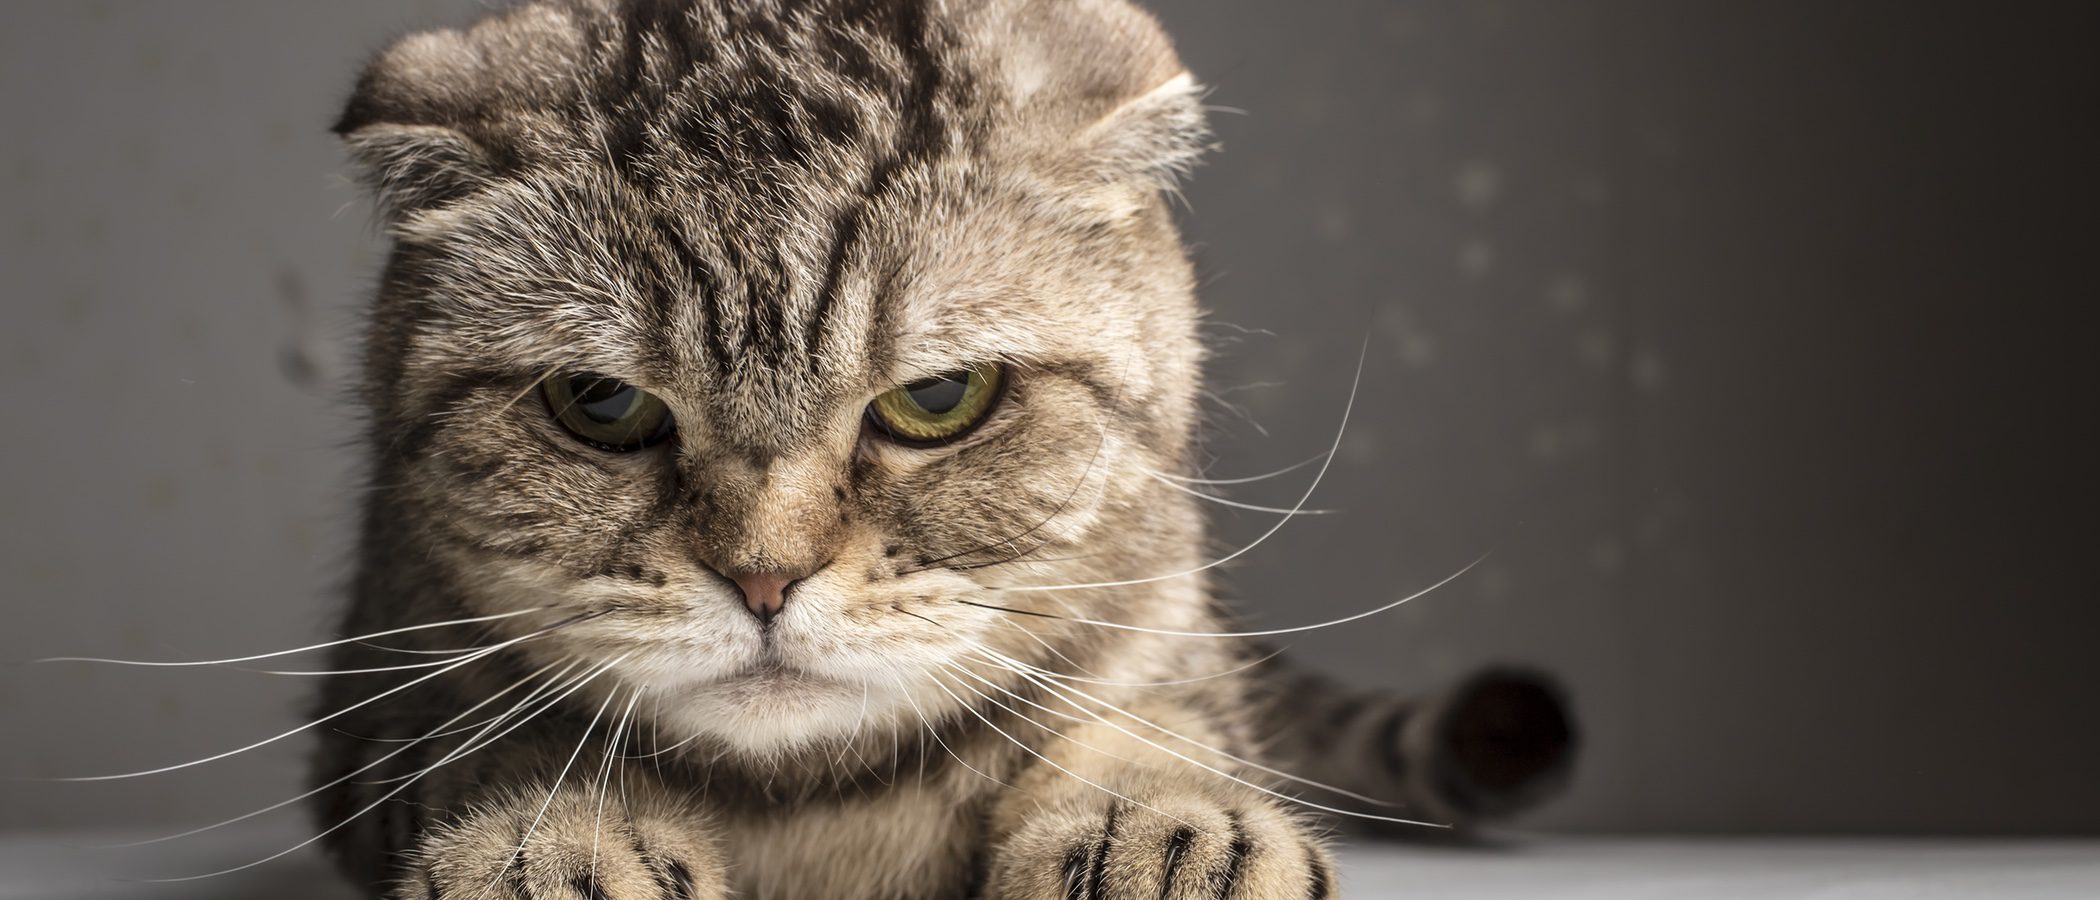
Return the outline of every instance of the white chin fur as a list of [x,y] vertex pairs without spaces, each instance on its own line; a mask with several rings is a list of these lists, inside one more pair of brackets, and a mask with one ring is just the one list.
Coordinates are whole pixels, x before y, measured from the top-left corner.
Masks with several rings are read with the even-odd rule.
[[668,730],[685,735],[702,735],[715,739],[736,752],[756,757],[773,756],[850,735],[882,718],[890,699],[870,696],[874,689],[793,673],[769,672],[730,678],[726,680],[665,689],[659,722]]

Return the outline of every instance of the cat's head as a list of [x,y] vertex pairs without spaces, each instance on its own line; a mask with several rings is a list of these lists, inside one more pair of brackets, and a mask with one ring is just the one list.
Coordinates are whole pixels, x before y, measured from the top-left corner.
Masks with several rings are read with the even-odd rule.
[[1141,580],[1192,566],[1201,528],[1186,499],[1153,476],[1186,467],[1201,357],[1189,266],[1161,195],[1205,141],[1198,92],[1151,19],[1119,0],[882,0],[525,5],[463,30],[412,35],[367,69],[339,125],[396,241],[374,314],[366,387],[380,464],[364,566],[428,573],[469,615],[544,608],[505,623],[512,635],[584,612],[596,615],[518,647],[533,658],[618,662],[598,684],[651,689],[668,719],[759,754],[838,734],[862,722],[951,706],[935,679],[950,665],[981,671],[979,648],[1040,660],[1048,643],[1076,653],[1105,635],[962,602],[1138,623],[1184,623],[1201,614],[1194,578],[1055,592],[1011,588]]

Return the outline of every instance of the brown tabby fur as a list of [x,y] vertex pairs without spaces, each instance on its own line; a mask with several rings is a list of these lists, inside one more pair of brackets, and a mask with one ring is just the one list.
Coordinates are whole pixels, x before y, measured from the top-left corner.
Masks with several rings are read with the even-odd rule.
[[[1470,811],[1405,769],[1403,707],[1322,687],[1292,701],[1323,723],[1281,742],[1267,668],[1193,682],[1253,658],[1240,640],[1167,636],[1074,623],[1076,617],[1172,631],[1226,631],[1199,568],[1205,528],[1194,499],[1151,474],[1189,474],[1201,361],[1191,271],[1162,195],[1207,143],[1199,93],[1152,19],[1121,0],[548,0],[400,41],[370,64],[338,125],[395,240],[371,319],[364,388],[375,465],[347,634],[507,613],[519,615],[344,646],[340,668],[426,667],[334,677],[323,703],[331,711],[419,677],[428,680],[339,719],[317,766],[330,844],[348,873],[388,897],[669,898],[1309,898],[1337,889],[1319,829],[1293,805],[1224,777],[1277,781],[1220,751],[1415,803],[1405,814],[1452,819]],[[866,403],[896,385],[979,362],[1006,365],[1011,385],[986,423],[955,444],[927,449],[890,443],[865,426]],[[660,397],[676,415],[676,437],[639,453],[605,453],[566,436],[534,389],[550,373],[606,373]],[[727,572],[772,572],[799,579],[770,625],[746,612]],[[1344,768],[1318,764],[1323,735],[1381,749]],[[515,641],[466,661],[400,654]],[[1045,687],[999,657],[1082,680]],[[1261,757],[1268,743],[1305,752]]]

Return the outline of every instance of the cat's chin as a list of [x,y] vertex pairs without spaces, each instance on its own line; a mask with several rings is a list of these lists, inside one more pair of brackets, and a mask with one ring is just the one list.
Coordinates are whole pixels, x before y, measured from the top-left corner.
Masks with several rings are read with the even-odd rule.
[[869,689],[863,684],[850,684],[783,665],[769,663],[752,667],[726,677],[679,687],[666,692],[666,702],[660,714],[666,725],[681,732],[713,738],[713,742],[754,757],[776,756],[852,734],[865,724],[869,710]]

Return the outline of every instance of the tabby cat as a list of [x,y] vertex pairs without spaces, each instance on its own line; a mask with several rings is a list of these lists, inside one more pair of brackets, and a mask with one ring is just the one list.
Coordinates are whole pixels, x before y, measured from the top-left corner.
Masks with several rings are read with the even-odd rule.
[[1420,701],[1351,692],[1267,660],[1213,604],[1192,446],[1202,360],[1190,265],[1163,197],[1208,144],[1201,93],[1152,19],[1122,0],[544,0],[399,41],[369,64],[336,127],[374,194],[393,246],[371,315],[363,387],[373,461],[347,633],[388,635],[339,646],[321,709],[337,713],[315,766],[320,821],[342,869],[385,898],[1011,898],[1320,898],[1338,890],[1321,810],[1460,825],[1530,804],[1564,772],[1571,735],[1554,690],[1524,673],[1492,672]]

